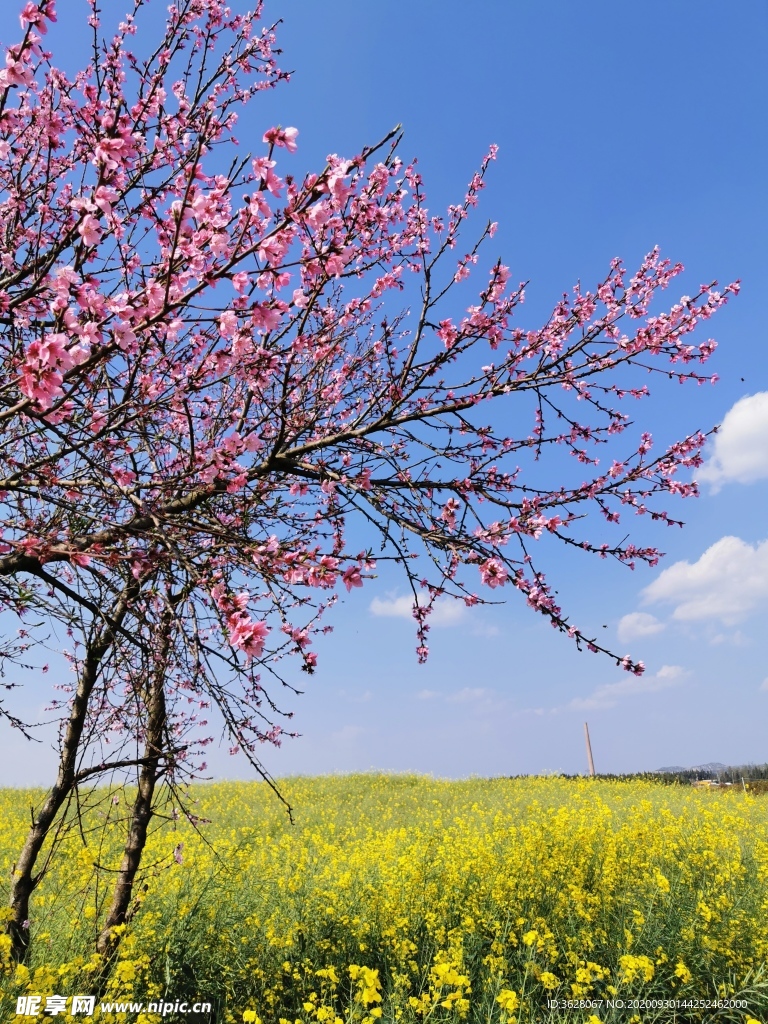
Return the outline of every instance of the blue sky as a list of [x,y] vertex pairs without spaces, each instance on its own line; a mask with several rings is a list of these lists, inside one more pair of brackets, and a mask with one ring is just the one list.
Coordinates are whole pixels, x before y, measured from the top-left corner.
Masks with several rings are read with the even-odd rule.
[[[432,212],[458,200],[490,142],[500,145],[476,221],[499,221],[488,255],[501,255],[516,280],[531,280],[519,324],[539,327],[560,294],[579,280],[594,287],[618,254],[631,270],[655,244],[687,270],[664,296],[668,305],[704,281],[742,279],[743,291],[706,328],[720,343],[710,367],[722,377],[717,387],[661,389],[635,410],[639,424],[663,441],[723,423],[702,473],[702,498],[669,508],[687,523],[686,529],[644,528],[641,536],[668,553],[656,569],[627,568],[555,552],[549,570],[566,612],[648,666],[642,679],[627,676],[605,659],[581,653],[518,601],[468,611],[446,606],[434,622],[429,663],[417,666],[413,628],[402,579],[390,568],[334,611],[335,634],[319,643],[320,669],[292,705],[301,738],[262,753],[274,775],[367,769],[414,770],[452,776],[586,770],[582,724],[589,721],[597,771],[631,771],[714,760],[732,763],[768,761],[768,646],[764,624],[768,607],[768,379],[763,308],[768,280],[765,105],[768,10],[762,2],[653,0],[640,6],[609,2],[478,0],[472,7],[448,0],[393,7],[350,0],[267,2],[266,18],[281,19],[282,65],[296,71],[290,83],[249,106],[240,125],[242,148],[257,148],[264,129],[277,122],[300,129],[294,173],[320,168],[330,151],[350,156],[400,122],[405,128],[402,158],[418,156]],[[46,782],[53,760],[5,733],[0,751],[0,782]],[[71,55],[86,44],[82,0],[58,0],[60,24],[48,39]],[[216,775],[248,776],[248,766],[215,751],[209,762]],[[13,41],[18,25],[11,1],[0,10],[0,40]],[[150,21],[165,9],[153,0]]]

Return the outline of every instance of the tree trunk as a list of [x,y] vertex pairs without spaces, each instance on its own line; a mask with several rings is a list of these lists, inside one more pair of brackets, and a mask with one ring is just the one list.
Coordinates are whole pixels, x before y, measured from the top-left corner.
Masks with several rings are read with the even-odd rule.
[[33,822],[18,860],[12,873],[10,898],[11,914],[8,924],[8,932],[11,938],[11,956],[18,961],[25,960],[29,946],[29,907],[31,895],[44,876],[46,868],[34,874],[37,859],[60,809],[77,784],[76,766],[89,700],[97,681],[101,663],[113,644],[131,603],[138,593],[138,585],[133,581],[126,589],[116,605],[110,621],[100,630],[95,641],[89,643],[63,739],[56,782],[49,792],[41,808],[33,817]]
[[120,938],[113,930],[130,919],[130,909],[135,880],[146,843],[148,827],[153,815],[153,798],[165,745],[165,730],[167,719],[165,695],[165,678],[168,660],[169,640],[173,612],[168,612],[164,617],[161,638],[161,647],[146,698],[147,721],[142,765],[138,782],[138,790],[133,806],[130,826],[110,908],[97,942],[97,951],[104,957],[106,971],[119,946]]

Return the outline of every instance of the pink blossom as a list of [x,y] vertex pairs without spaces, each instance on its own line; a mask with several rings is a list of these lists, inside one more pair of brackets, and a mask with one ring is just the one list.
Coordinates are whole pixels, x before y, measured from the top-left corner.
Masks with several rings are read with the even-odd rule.
[[113,332],[114,340],[122,351],[130,353],[135,353],[138,348],[137,336],[129,324],[119,322],[114,325]]
[[342,574],[342,580],[348,592],[350,592],[355,587],[363,587],[363,578],[362,578],[359,566],[351,566]]
[[233,275],[232,281],[234,289],[239,293],[242,294],[248,289],[250,281],[248,273],[244,272],[239,272]]
[[264,157],[253,159],[252,164],[254,174],[262,181],[270,193],[276,196],[279,196],[283,186],[283,181],[274,173],[273,169],[276,165],[275,162]]
[[229,237],[223,233],[215,233],[211,238],[209,245],[211,253],[216,256],[221,256],[226,254],[229,249]]
[[101,226],[93,215],[89,213],[82,219],[78,225],[78,233],[86,246],[96,246],[101,236]]
[[49,0],[45,7],[45,13],[42,12],[39,5],[30,0],[25,6],[20,15],[20,22],[22,29],[26,29],[27,25],[34,27],[42,36],[47,32],[47,26],[45,23],[45,19],[53,23],[57,21],[55,9],[55,0]]
[[290,153],[295,152],[297,148],[296,139],[299,132],[295,127],[289,127],[285,129],[277,128],[270,128],[263,136],[262,142],[286,148]]
[[238,327],[238,319],[236,313],[232,310],[225,310],[221,315],[219,319],[219,333],[226,338],[231,338],[235,333]]
[[[29,25],[37,27],[38,22],[44,21],[38,6],[30,0],[26,5],[20,14],[20,23],[23,30]],[[41,31],[47,31],[44,27]]]
[[508,579],[508,573],[506,568],[500,560],[495,558],[490,558],[479,566],[482,583],[494,589],[499,586],[503,586]]
[[118,138],[105,138],[99,141],[95,148],[92,162],[96,165],[102,165],[109,171],[117,169],[120,165],[124,154],[125,144],[123,140]]
[[325,264],[326,273],[330,276],[339,277],[344,269],[344,264],[342,256],[339,254],[333,254],[326,259]]
[[22,60],[17,60],[14,54],[14,50],[12,49],[6,53],[6,65],[5,69],[0,70],[0,86],[23,86],[31,84],[33,77],[33,73],[30,67],[26,67],[24,62],[29,59],[27,52],[20,54]]
[[321,200],[313,205],[306,216],[306,223],[314,230],[318,230],[332,218],[332,211],[329,203],[325,200]]
[[451,349],[455,344],[458,337],[458,332],[449,318],[439,322],[439,328],[436,333],[443,343],[446,349]]
[[254,657],[260,657],[263,652],[266,637],[270,631],[265,622],[253,622],[243,611],[227,617],[227,625],[230,644],[234,647],[242,650],[247,656],[249,660]]
[[117,194],[115,190],[104,186],[99,186],[96,190],[94,197],[94,204],[108,217],[112,215],[112,204],[117,200]]
[[50,409],[55,400],[63,395],[63,374],[86,361],[90,355],[90,347],[87,341],[67,348],[70,339],[62,333],[50,333],[31,343],[27,348],[21,370],[20,390],[28,397],[34,400],[41,409]]
[[[298,129],[294,127],[287,127],[283,133],[283,144],[289,152],[295,152],[297,148],[296,140],[299,133]],[[278,146],[280,143],[278,140]]]
[[259,246],[259,255],[266,260],[274,267],[280,264],[287,249],[288,243],[288,239],[286,235],[278,236],[273,235],[263,241]]
[[111,474],[120,486],[127,486],[134,482],[137,478],[136,473],[132,470],[125,469],[121,467],[112,467]]
[[252,322],[256,327],[266,331],[274,330],[279,325],[281,318],[281,313],[279,309],[264,303],[255,303],[251,313]]
[[21,392],[36,403],[40,409],[44,410],[48,409],[54,404],[55,400],[63,395],[62,385],[63,379],[61,374],[53,370],[39,370],[35,373],[26,363],[22,370],[19,386]]

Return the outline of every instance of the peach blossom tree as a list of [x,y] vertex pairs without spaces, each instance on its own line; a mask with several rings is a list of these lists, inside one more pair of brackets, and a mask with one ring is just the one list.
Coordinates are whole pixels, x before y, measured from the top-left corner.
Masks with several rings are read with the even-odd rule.
[[[502,260],[481,260],[496,225],[489,224],[467,245],[462,238],[497,150],[492,146],[461,200],[443,215],[430,214],[417,164],[401,162],[399,130],[348,159],[332,154],[314,174],[296,175],[297,129],[268,126],[250,156],[235,144],[236,123],[245,106],[288,77],[277,64],[275,27],[263,22],[263,9],[235,14],[220,0],[174,0],[161,39],[143,42],[140,0],[107,39],[95,0],[89,0],[93,51],[88,66],[70,78],[44,49],[55,0],[37,0],[23,8],[21,40],[8,48],[0,75],[0,422],[0,602],[31,637],[29,618],[66,624],[74,680],[52,706],[61,718],[58,781],[36,812],[13,878],[11,932],[17,957],[29,948],[31,897],[84,783],[123,770],[139,782],[115,892],[97,947],[108,959],[116,926],[127,921],[157,788],[204,771],[208,708],[216,706],[233,750],[241,750],[266,778],[256,753],[261,742],[279,743],[287,722],[268,686],[291,687],[284,659],[294,654],[307,674],[316,668],[312,638],[339,591],[357,592],[383,558],[399,565],[413,595],[418,660],[427,658],[430,613],[437,598],[474,603],[511,590],[571,641],[639,673],[643,664],[608,649],[571,620],[537,561],[538,544],[558,544],[627,564],[657,563],[658,550],[616,538],[615,524],[630,513],[673,524],[666,499],[697,494],[685,471],[700,464],[704,434],[696,432],[659,451],[647,430],[633,434],[627,403],[647,398],[649,373],[701,384],[714,341],[691,342],[691,332],[739,290],[705,285],[661,312],[651,302],[682,270],[652,250],[632,276],[616,258],[597,287],[564,294],[542,327],[518,326],[524,292]],[[4,653],[6,666],[22,656],[15,640]],[[9,725],[24,725],[1,705]]]

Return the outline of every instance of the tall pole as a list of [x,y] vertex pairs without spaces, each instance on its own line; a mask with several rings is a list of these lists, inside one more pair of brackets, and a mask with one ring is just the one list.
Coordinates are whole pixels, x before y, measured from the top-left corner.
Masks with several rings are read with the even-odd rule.
[[586,749],[590,777],[595,777],[595,771],[589,733],[588,725],[585,721],[584,726]]

